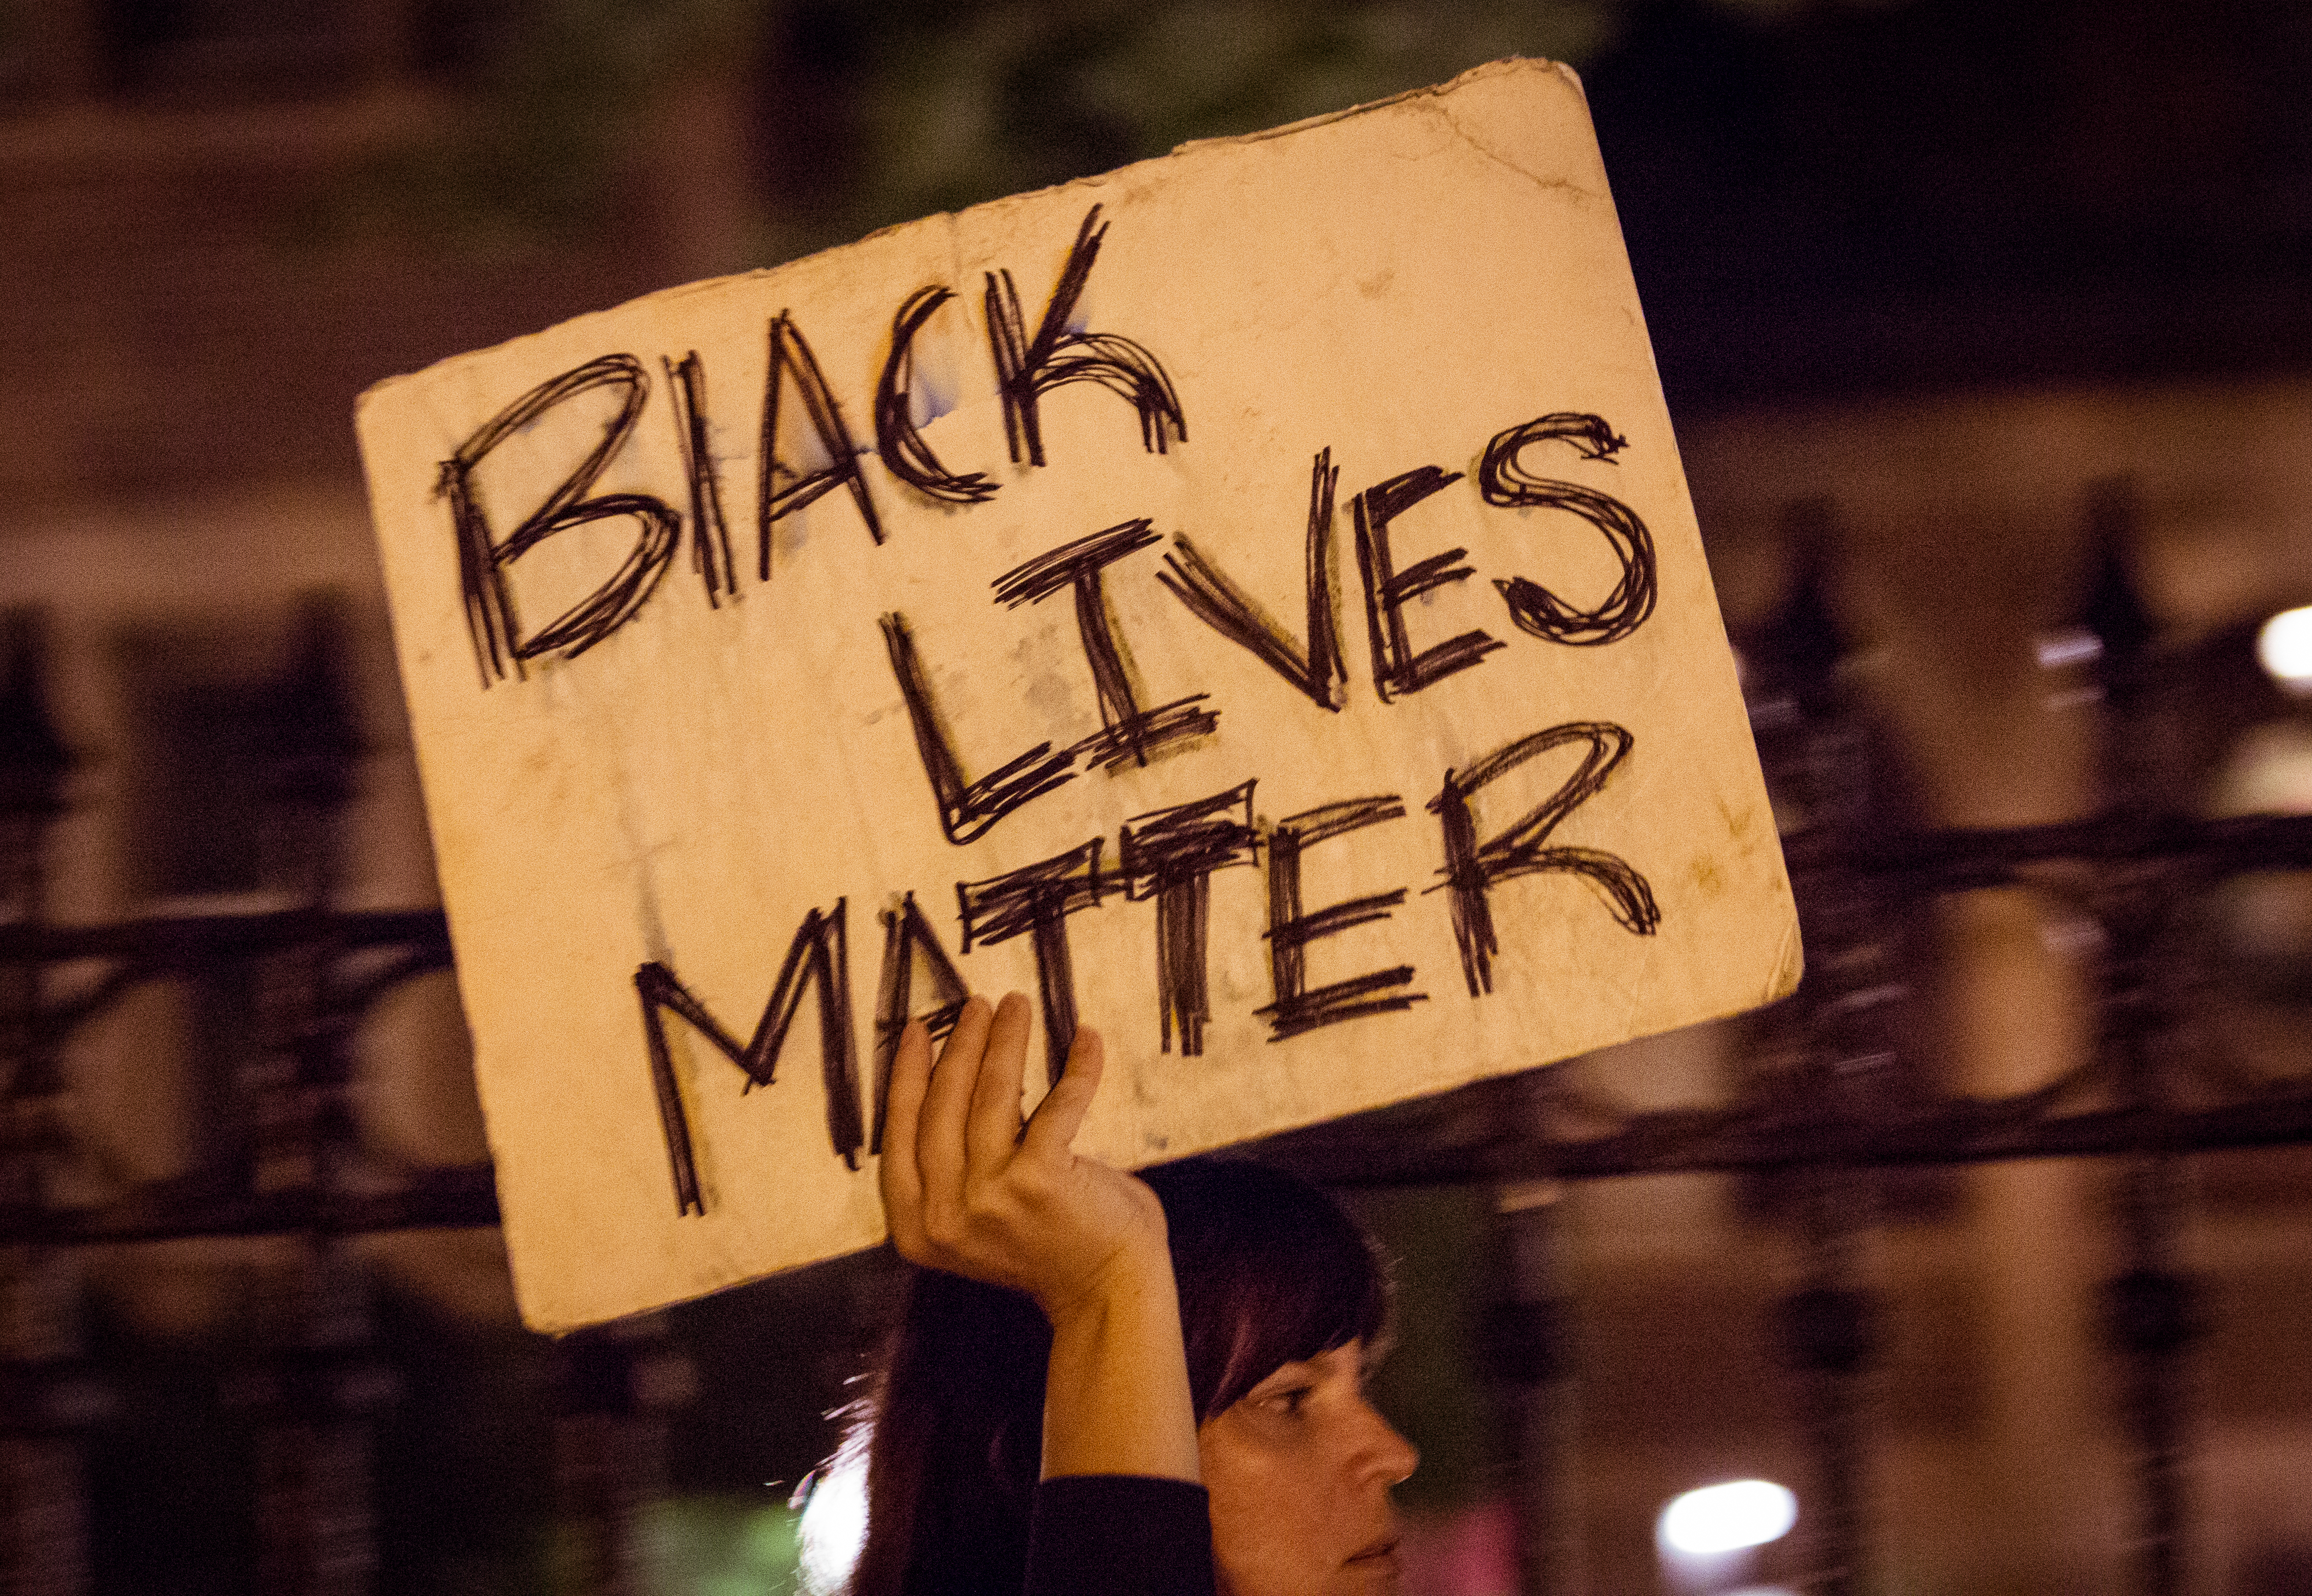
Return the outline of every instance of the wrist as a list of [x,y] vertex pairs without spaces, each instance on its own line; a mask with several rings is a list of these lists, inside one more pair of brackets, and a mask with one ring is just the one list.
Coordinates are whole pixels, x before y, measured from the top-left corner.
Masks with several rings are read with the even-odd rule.
[[1151,1243],[1139,1240],[1117,1248],[1099,1266],[1064,1294],[1038,1301],[1055,1338],[1123,1318],[1152,1313],[1178,1321],[1178,1294],[1169,1251],[1160,1234]]

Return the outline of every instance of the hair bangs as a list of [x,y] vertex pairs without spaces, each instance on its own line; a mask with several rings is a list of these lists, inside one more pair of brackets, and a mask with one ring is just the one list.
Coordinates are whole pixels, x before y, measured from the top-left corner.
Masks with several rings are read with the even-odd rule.
[[1199,1423],[1229,1408],[1281,1365],[1310,1358],[1356,1339],[1374,1345],[1385,1335],[1388,1314],[1388,1283],[1368,1238],[1326,1194],[1296,1177],[1249,1163],[1201,1160],[1142,1173],[1164,1204],[1179,1294],[1192,1396]]

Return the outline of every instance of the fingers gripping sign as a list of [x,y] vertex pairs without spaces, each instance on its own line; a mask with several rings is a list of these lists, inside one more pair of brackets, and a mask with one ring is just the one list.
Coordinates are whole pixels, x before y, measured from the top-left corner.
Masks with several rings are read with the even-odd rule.
[[978,997],[968,1002],[935,1064],[924,1025],[909,1024],[895,1057],[880,1185],[896,1247],[910,1261],[1018,1291],[1035,1301],[1054,1329],[1046,1396],[1043,1471],[1046,1475],[1134,1474],[1197,1479],[1196,1432],[1162,1209],[1152,1190],[1134,1177],[1071,1151],[1100,1080],[1101,1041],[1089,1027],[1078,1027],[1063,1077],[1023,1123],[1020,1112],[1030,1008],[1017,992],[993,1008]]
[[1023,1125],[1020,1109],[1031,1008],[1014,993],[993,1009],[977,997],[968,1002],[934,1066],[924,1026],[911,1022],[895,1057],[881,1188],[895,1244],[910,1260],[1022,1292],[1055,1321],[1119,1272],[1143,1271],[1165,1256],[1163,1214],[1152,1192],[1137,1179],[1070,1150],[1099,1086],[1103,1051],[1097,1032],[1080,1026],[1063,1076]]

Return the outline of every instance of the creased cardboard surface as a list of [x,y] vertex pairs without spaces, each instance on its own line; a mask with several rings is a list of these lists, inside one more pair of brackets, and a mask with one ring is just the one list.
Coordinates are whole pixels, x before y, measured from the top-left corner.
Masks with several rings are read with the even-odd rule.
[[[871,1147],[893,927],[925,929],[971,989],[1055,992],[1108,1036],[1110,1074],[1081,1147],[1126,1165],[1179,1156],[1755,1006],[1796,983],[1798,939],[1786,878],[1613,210],[1577,82],[1548,64],[1507,62],[1383,105],[909,225],[775,270],[676,289],[381,385],[363,398],[359,426],[524,1317],[552,1330],[633,1313],[873,1243],[882,1234]],[[801,347],[857,452],[854,483],[819,478],[844,451],[793,375]],[[792,1026],[776,1058],[747,1051],[793,950]],[[766,558],[761,436],[774,349],[784,353]],[[1010,431],[989,321],[1016,298],[1019,330]],[[899,314],[933,284],[952,292],[923,318],[880,406]],[[1073,309],[1034,340],[1083,240],[1098,242]],[[1076,850],[1070,873],[959,896]],[[943,823],[933,772],[944,749],[963,794]],[[1015,762],[1014,786],[1046,788],[1006,810],[985,784]],[[933,965],[914,960],[910,1011],[936,1007]],[[740,1064],[680,1013],[685,994],[722,1028]],[[636,973],[648,965],[680,990],[646,1011]],[[1113,531],[1095,567],[1052,553]]]

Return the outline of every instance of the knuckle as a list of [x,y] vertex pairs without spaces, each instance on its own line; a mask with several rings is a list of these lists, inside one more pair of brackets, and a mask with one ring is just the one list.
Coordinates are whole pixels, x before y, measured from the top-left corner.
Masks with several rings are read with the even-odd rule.
[[934,1250],[952,1251],[963,1239],[968,1228],[965,1217],[944,1205],[926,1212],[923,1225],[924,1238]]

